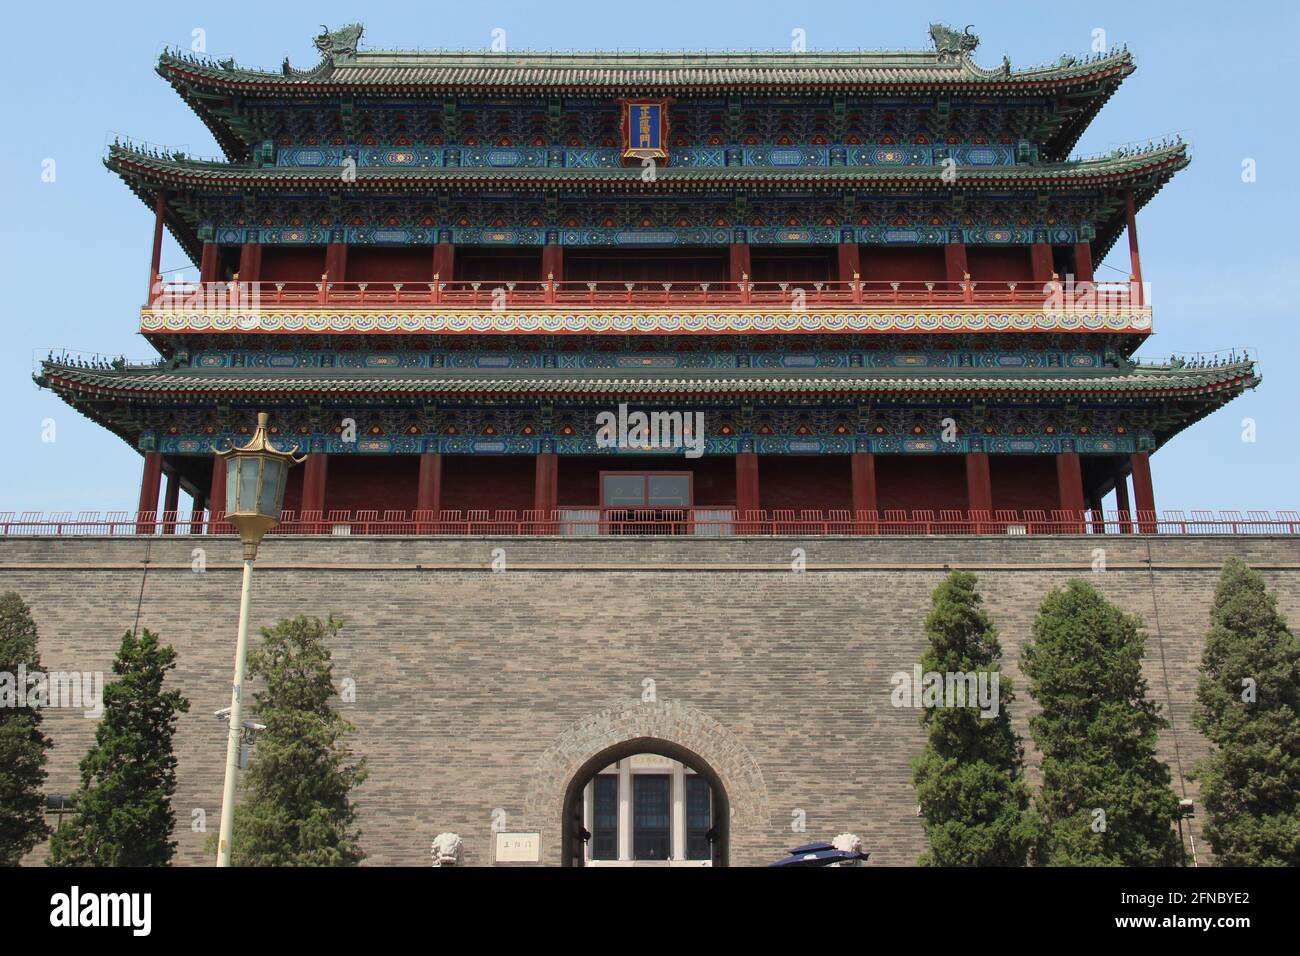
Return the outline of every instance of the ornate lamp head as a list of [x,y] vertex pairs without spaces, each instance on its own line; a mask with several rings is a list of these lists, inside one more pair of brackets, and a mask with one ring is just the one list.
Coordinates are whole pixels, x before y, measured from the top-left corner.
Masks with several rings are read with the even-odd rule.
[[245,559],[254,559],[261,540],[268,531],[279,523],[289,467],[302,462],[306,456],[296,457],[297,445],[290,452],[280,452],[269,443],[267,430],[269,415],[263,412],[258,414],[257,427],[248,445],[216,452],[226,463],[227,475],[226,518],[240,533]]

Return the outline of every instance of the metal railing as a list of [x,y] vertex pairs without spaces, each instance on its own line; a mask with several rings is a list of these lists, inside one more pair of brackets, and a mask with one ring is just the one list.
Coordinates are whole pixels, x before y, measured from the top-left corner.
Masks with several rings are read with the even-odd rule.
[[[593,507],[543,511],[526,510],[359,511],[285,512],[271,535],[334,535],[565,536],[620,535],[624,536],[857,535],[1039,535],[1046,534],[1300,535],[1300,512],[1178,511],[1124,513],[1120,512],[922,510],[748,510],[741,512],[733,508],[631,509],[603,510]],[[47,536],[130,537],[160,535],[234,534],[223,513],[193,512],[0,512],[0,537]]]
[[147,307],[155,311],[244,311],[255,309],[438,307],[474,309],[552,308],[570,309],[755,307],[760,308],[851,308],[867,306],[934,307],[1054,307],[1095,311],[1114,311],[1141,307],[1145,298],[1139,283],[1076,283],[1066,282],[867,280],[787,282],[740,282],[443,280],[404,282],[333,281],[326,275],[315,281],[268,281],[168,282],[159,276]]

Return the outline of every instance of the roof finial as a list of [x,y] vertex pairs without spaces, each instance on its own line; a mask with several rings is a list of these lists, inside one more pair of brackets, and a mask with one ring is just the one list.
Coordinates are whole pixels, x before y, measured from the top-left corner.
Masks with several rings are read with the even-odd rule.
[[976,48],[980,38],[971,32],[973,25],[967,25],[963,31],[959,32],[943,24],[931,23],[929,29],[929,33],[938,54],[938,58],[941,62],[950,59],[956,59],[968,54]]

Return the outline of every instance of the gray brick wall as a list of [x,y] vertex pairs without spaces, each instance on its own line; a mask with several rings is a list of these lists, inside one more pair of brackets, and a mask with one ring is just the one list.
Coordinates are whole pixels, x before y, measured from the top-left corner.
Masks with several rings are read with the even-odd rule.
[[[1291,619],[1300,618],[1300,539],[1277,537],[1112,537],[635,539],[413,538],[272,538],[263,546],[254,583],[253,628],[296,613],[338,614],[345,626],[334,653],[336,679],[355,679],[357,702],[339,705],[356,727],[355,746],[369,761],[372,776],[357,794],[368,863],[425,865],[432,836],[446,829],[462,834],[469,865],[490,864],[492,811],[503,809],[509,829],[541,830],[544,862],[559,862],[560,799],[570,771],[611,741],[652,731],[705,757],[727,786],[733,809],[732,863],[765,863],[797,843],[856,831],[877,864],[911,864],[925,848],[908,767],[924,739],[915,713],[890,706],[890,674],[911,668],[920,655],[929,593],[950,566],[975,570],[1002,640],[1008,670],[1021,693],[1013,715],[1036,768],[1026,722],[1031,706],[1016,665],[1038,603],[1049,588],[1081,575],[1148,624],[1147,673],[1152,692],[1174,723],[1161,742],[1177,785],[1206,747],[1191,726],[1196,676],[1217,570],[1233,554],[1261,570]],[[218,826],[225,734],[213,713],[228,703],[239,585],[239,552],[233,538],[178,539],[0,538],[0,590],[16,590],[33,606],[47,669],[108,671],[114,648],[136,617],[179,649],[176,683],[193,701],[179,728],[178,861],[205,865],[204,834],[190,832],[191,809],[204,808],[210,832]],[[48,788],[58,793],[75,787],[77,762],[93,739],[94,720],[52,710],[46,728],[55,741]],[[644,678],[655,680],[658,705],[640,704]],[[807,573],[790,573],[794,548],[806,549]],[[1092,574],[1093,548],[1105,545],[1107,571]],[[193,573],[191,550],[205,548],[207,571]],[[494,548],[504,549],[507,572],[489,570]],[[790,832],[795,810],[806,812],[807,833]]]

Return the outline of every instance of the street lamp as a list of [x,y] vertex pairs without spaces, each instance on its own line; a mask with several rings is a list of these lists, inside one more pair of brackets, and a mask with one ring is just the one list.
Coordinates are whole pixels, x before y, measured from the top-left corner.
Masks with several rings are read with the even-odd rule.
[[247,446],[216,452],[226,462],[227,488],[226,520],[239,532],[243,550],[243,569],[236,654],[229,720],[229,731],[217,861],[218,868],[230,865],[237,769],[243,732],[242,709],[242,685],[245,669],[252,570],[259,544],[266,533],[279,523],[288,470],[305,459],[295,457],[296,446],[289,452],[281,452],[271,446],[267,437],[268,413],[258,413],[257,429]]

